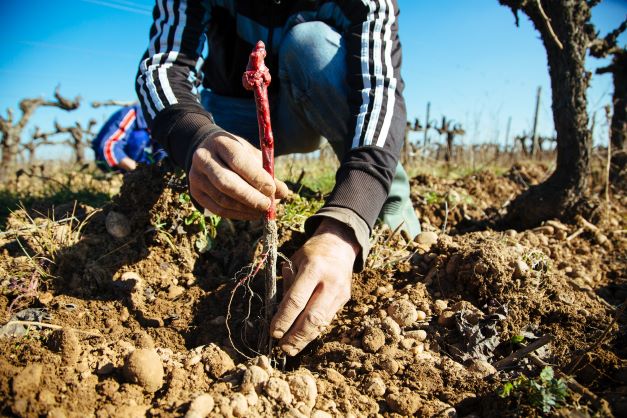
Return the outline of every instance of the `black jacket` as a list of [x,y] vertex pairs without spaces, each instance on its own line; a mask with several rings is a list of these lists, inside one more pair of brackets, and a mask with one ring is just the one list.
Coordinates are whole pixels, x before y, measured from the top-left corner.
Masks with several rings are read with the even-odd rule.
[[[368,227],[358,226],[355,232],[366,254],[367,238],[387,197],[404,137],[406,115],[401,74],[401,48],[398,36],[398,9],[396,0],[336,0],[255,0],[158,0],[153,13],[154,22],[150,30],[150,44],[141,61],[136,84],[137,93],[154,138],[161,143],[177,164],[188,169],[195,149],[204,137],[218,129],[199,102],[197,88],[200,84],[223,96],[251,97],[253,93],[242,89],[241,77],[254,44],[260,39],[266,43],[268,54],[267,63],[272,75],[271,93],[279,85],[277,51],[283,34],[296,24],[309,21],[323,21],[344,35],[347,51],[347,72],[351,113],[351,135],[346,138],[346,152],[336,177],[336,185],[321,212],[328,214],[338,207],[342,213],[354,213]],[[207,40],[209,54],[201,56]]]

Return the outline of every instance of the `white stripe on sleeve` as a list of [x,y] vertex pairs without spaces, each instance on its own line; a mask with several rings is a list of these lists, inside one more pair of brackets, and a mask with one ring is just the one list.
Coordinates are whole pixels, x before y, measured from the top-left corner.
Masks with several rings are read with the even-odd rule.
[[391,0],[386,0],[388,7],[389,19],[386,27],[384,39],[385,45],[385,52],[386,73],[389,78],[389,82],[387,94],[387,100],[385,116],[379,136],[376,142],[377,146],[381,147],[384,145],[388,135],[391,122],[394,111],[395,101],[395,96],[397,80],[394,76],[394,69],[392,65],[392,60],[391,53],[393,42],[391,38],[391,27],[395,20],[395,11]]
[[369,117],[368,125],[364,139],[364,145],[367,146],[372,144],[378,121],[383,99],[384,83],[382,56],[382,38],[381,34],[387,6],[384,0],[378,0],[379,4],[379,12],[375,21],[375,25],[373,33],[373,45],[374,49],[373,54],[374,67],[375,85],[375,91],[373,107]]
[[351,148],[357,148],[360,144],[361,135],[363,128],[364,120],[368,110],[370,93],[371,89],[369,63],[369,28],[374,10],[374,1],[369,1],[369,12],[366,21],[364,21],[362,25],[361,42],[361,68],[363,84],[362,95],[362,103],[360,107]]

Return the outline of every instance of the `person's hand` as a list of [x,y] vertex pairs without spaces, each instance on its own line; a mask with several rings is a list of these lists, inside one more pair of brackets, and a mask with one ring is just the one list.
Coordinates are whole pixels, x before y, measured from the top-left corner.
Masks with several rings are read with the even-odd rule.
[[257,220],[269,207],[271,203],[271,196],[276,193],[275,198],[279,199],[287,196],[289,192],[287,186],[281,181],[273,178],[263,169],[261,152],[245,140],[234,135],[221,132],[205,140],[194,152],[189,177],[190,192],[193,198],[202,206],[214,214],[231,219],[248,220]]
[[278,346],[291,357],[298,353],[309,343],[316,338],[333,319],[336,313],[350,299],[353,265],[360,248],[350,228],[339,222],[329,218],[323,220],[313,236],[291,257],[292,271],[286,263],[282,268],[285,292],[277,312],[272,321],[270,331],[273,338],[280,339]]
[[136,161],[135,161],[129,157],[125,157],[118,163],[117,167],[124,170],[128,172],[132,171],[136,169],[137,165]]

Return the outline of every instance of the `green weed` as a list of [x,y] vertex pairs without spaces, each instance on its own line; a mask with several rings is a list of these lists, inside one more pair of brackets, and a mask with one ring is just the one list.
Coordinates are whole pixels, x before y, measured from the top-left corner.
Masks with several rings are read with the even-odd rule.
[[523,375],[520,376],[514,380],[504,384],[499,391],[499,396],[503,398],[515,398],[520,402],[525,403],[540,411],[545,414],[549,413],[555,408],[564,405],[569,395],[569,391],[565,382],[561,379],[555,378],[553,369],[550,367],[545,367],[541,372],[538,378],[534,379],[530,379]]
[[[196,236],[195,245],[197,250],[201,253],[205,253],[213,248],[217,234],[217,226],[219,225],[221,218],[216,215],[205,216],[193,206],[192,213],[184,218],[185,226],[198,225],[199,231]],[[179,196],[179,203],[190,204],[191,202],[191,197],[186,193],[181,193]]]
[[304,224],[306,220],[320,209],[324,203],[324,200],[320,199],[309,199],[302,197],[298,194],[294,194],[289,198],[285,200],[279,213],[279,222],[291,229],[300,232],[304,232]]

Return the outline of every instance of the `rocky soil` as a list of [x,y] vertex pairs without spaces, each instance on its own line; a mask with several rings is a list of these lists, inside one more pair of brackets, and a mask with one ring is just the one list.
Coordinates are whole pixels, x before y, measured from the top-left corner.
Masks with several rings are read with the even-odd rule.
[[[584,391],[570,391],[566,404],[555,408],[553,414],[584,416],[627,416],[627,326],[621,306],[627,297],[627,197],[616,190],[610,207],[601,207],[592,217],[565,223],[555,220],[529,231],[495,230],[498,216],[514,196],[545,175],[543,168],[518,166],[502,177],[486,172],[452,181],[422,175],[412,180],[413,198],[424,222],[424,232],[412,243],[384,228],[377,230],[367,269],[354,275],[353,297],[324,334],[295,359],[256,354],[262,277],[245,280],[260,250],[261,223],[223,221],[216,225],[199,222],[179,177],[152,166],[127,176],[118,197],[100,209],[79,203],[59,206],[47,213],[22,210],[12,214],[0,239],[0,324],[0,401],[0,414],[12,416],[86,417],[204,416],[289,416],[293,417],[368,416],[535,416],[543,413],[518,398],[499,398],[499,387],[520,375],[537,376],[541,369],[526,356],[510,363],[501,361],[521,347],[543,338],[551,341],[533,354],[536,358],[573,377]],[[296,226],[281,224],[282,252],[289,256],[305,239]],[[286,203],[313,204],[307,198],[294,196]]]

